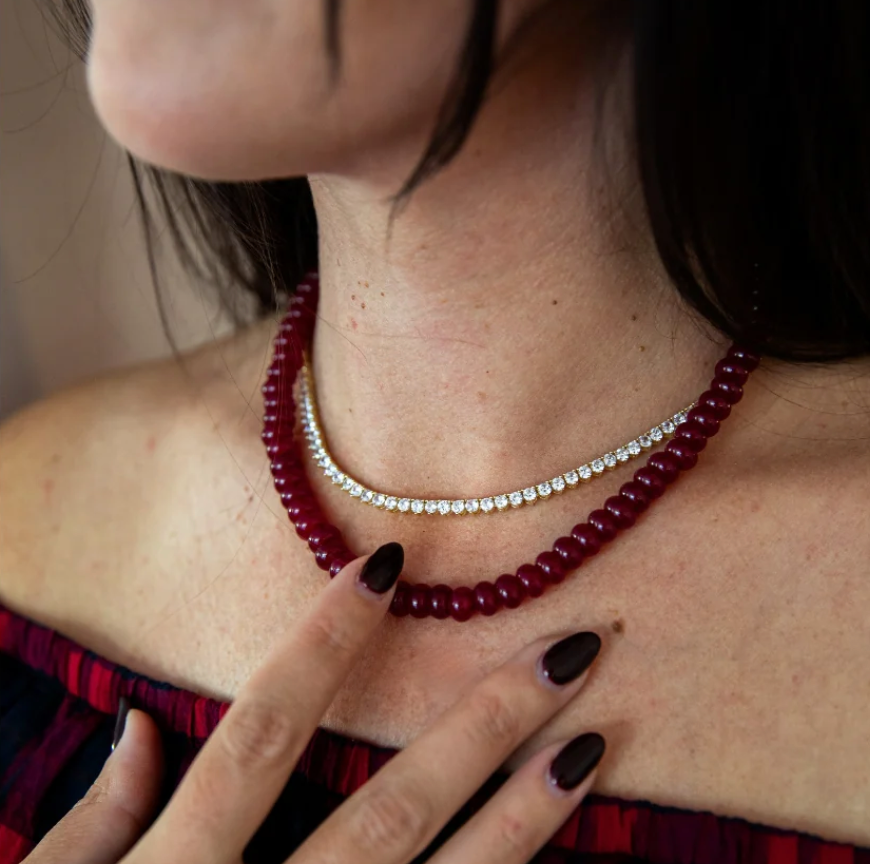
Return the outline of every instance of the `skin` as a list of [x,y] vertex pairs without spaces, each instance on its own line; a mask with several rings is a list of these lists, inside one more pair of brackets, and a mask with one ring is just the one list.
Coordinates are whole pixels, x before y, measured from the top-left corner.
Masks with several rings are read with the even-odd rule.
[[[590,6],[509,2],[499,35],[506,59],[469,141],[451,166],[414,193],[387,240],[388,196],[402,184],[426,140],[463,28],[460,3],[347,2],[341,24],[342,76],[332,85],[312,4],[126,3],[98,2],[89,78],[96,106],[111,133],[143,158],[200,176],[239,179],[309,173],[318,213],[322,291],[312,357],[324,424],[334,457],[368,482],[398,492],[449,497],[521,487],[596,455],[678,409],[703,390],[727,342],[682,308],[655,255],[628,144],[628,57],[606,50],[621,38]],[[864,845],[869,843],[867,741],[870,542],[865,508],[870,480],[867,360],[837,367],[795,368],[767,360],[696,470],[590,567],[520,611],[462,625],[386,620],[321,720],[328,728],[405,747],[466,692],[523,645],[566,629],[596,629],[606,642],[586,691],[505,761],[513,769],[543,746],[590,728],[605,734],[610,751],[595,786],[601,792],[731,815]],[[4,602],[139,670],[213,696],[234,697],[279,636],[303,620],[324,589],[324,579],[290,529],[267,479],[256,396],[275,322],[266,322],[175,363],[159,364],[71,392],[16,418],[2,430],[0,518]],[[355,550],[371,550],[388,539],[403,542],[411,581],[469,583],[515,569],[594,508],[623,481],[609,477],[570,495],[490,521],[405,519],[366,509],[314,478],[315,490]],[[603,121],[594,110],[601,83],[608,82]]]

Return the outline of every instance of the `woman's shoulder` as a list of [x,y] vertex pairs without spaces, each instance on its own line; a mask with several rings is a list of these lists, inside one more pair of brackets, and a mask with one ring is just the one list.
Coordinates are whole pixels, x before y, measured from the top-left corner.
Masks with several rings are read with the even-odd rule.
[[116,566],[138,536],[144,538],[156,519],[172,520],[173,496],[181,486],[216,469],[214,459],[241,458],[259,426],[258,390],[270,329],[263,324],[185,354],[98,378],[30,405],[0,426],[0,600],[25,612],[43,604],[54,607],[66,588],[74,586],[86,565],[95,571],[87,575],[99,581],[101,568]]

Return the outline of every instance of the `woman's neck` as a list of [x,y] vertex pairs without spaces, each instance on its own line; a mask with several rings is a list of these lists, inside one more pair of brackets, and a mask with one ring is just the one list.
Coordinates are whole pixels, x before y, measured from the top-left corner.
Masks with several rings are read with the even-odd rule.
[[[400,186],[419,150],[419,141],[385,155],[354,176],[311,178],[320,229],[321,297],[314,343],[313,366],[324,427],[336,459],[369,485],[418,496],[482,495],[557,474],[629,438],[683,406],[699,393],[721,348],[684,312],[655,255],[628,142],[630,69],[624,59],[612,63],[588,24],[581,34],[590,50],[576,47],[578,35],[539,27],[532,35],[534,64],[517,55],[503,87],[498,80],[465,147],[450,165],[415,191],[389,231],[390,193]],[[606,74],[606,97],[600,115],[596,106]]]

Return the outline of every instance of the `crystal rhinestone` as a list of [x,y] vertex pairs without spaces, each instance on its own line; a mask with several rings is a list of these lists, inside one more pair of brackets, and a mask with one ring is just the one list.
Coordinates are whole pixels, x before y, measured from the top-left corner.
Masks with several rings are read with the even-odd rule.
[[514,491],[508,496],[510,505],[515,508],[520,507],[523,503],[523,493],[519,491]]
[[669,419],[661,422],[661,428],[663,432],[666,436],[670,436],[673,434],[675,427],[673,422]]
[[415,499],[411,501],[411,512],[418,515],[424,513],[424,502],[419,499]]
[[437,504],[438,512],[442,515],[448,515],[451,511],[451,502],[446,500],[440,500]]
[[581,481],[586,482],[592,478],[593,474],[592,468],[587,463],[579,468],[577,472],[579,477]]
[[435,514],[437,511],[438,503],[435,501],[427,500],[425,503],[425,512],[428,514]]
[[649,435],[653,442],[659,443],[664,437],[661,427],[655,427],[649,431]]
[[537,485],[537,493],[540,497],[545,498],[549,497],[552,493],[553,489],[550,483],[546,481],[542,483]]
[[605,463],[603,459],[595,459],[591,464],[591,468],[593,472],[597,475],[603,474],[606,469]]
[[397,507],[398,501],[396,497],[392,496],[388,496],[386,499],[385,504],[386,509],[390,511],[394,511]]
[[645,450],[651,448],[652,444],[651,438],[647,435],[641,435],[637,440],[641,447]]
[[337,467],[330,461],[325,468],[325,472],[326,476],[332,478],[338,471]]
[[478,512],[480,508],[480,502],[476,499],[468,499],[465,503],[465,508],[468,513],[473,514]]
[[383,508],[386,501],[386,497],[383,493],[379,493],[374,496],[372,504],[378,508]]
[[639,455],[642,449],[641,445],[638,440],[633,440],[627,445],[627,449],[631,457],[635,457]]
[[505,495],[499,495],[494,497],[494,503],[498,510],[505,510],[509,505],[508,497]]
[[339,471],[333,475],[332,480],[334,484],[338,485],[342,485],[345,479],[345,475]]
[[454,500],[451,505],[451,509],[454,514],[459,515],[463,514],[465,511],[465,502],[461,500]]
[[573,487],[577,485],[580,479],[577,471],[572,470],[568,472],[563,475],[566,483],[570,486]]
[[620,447],[615,451],[615,455],[618,461],[622,463],[629,461],[631,456],[629,451],[627,447]]
[[342,483],[342,488],[346,491],[350,491],[353,486],[355,485],[353,480],[349,477],[345,476]]
[[611,452],[604,455],[602,460],[604,464],[607,469],[612,469],[616,467],[618,462],[617,458],[615,454]]
[[566,482],[563,476],[558,477],[554,478],[550,481],[550,485],[553,491],[559,493],[563,492],[566,486]]
[[681,425],[687,421],[687,415],[683,412],[679,412],[674,416],[673,421],[675,425]]
[[537,500],[537,490],[533,487],[529,487],[524,489],[522,493],[522,497],[526,502],[531,503]]
[[398,510],[403,513],[407,513],[409,511],[411,504],[410,499],[403,498],[398,500]]
[[361,496],[361,500],[365,503],[372,503],[374,496],[374,492],[371,490],[364,490]]
[[362,486],[358,483],[353,483],[350,489],[350,494],[354,497],[361,497],[364,490]]
[[493,498],[487,497],[480,500],[480,506],[481,510],[485,513],[489,513],[493,511],[495,504]]

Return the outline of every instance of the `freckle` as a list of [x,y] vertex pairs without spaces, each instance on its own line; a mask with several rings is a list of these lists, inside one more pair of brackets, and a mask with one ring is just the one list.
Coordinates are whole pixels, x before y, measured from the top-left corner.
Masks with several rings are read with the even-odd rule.
[[361,304],[361,309],[365,309],[366,308],[366,304],[367,303],[363,302]]
[[367,289],[369,286],[369,282],[365,280],[364,285]]
[[247,498],[247,501],[249,504],[254,502],[254,496],[253,494],[249,494]]
[[477,391],[477,397],[480,402],[484,402],[487,398],[485,391]]
[[636,314],[632,314],[631,317],[631,321],[637,321],[637,316]]
[[353,330],[357,330],[358,326],[358,322],[353,318],[350,319],[351,326]]
[[800,679],[799,675],[797,673],[793,674],[791,678],[793,685],[797,685],[800,683]]
[[558,300],[557,299],[553,299],[552,301],[552,305],[556,306],[558,304]]
[[147,439],[146,446],[146,451],[150,453],[154,452],[156,448],[156,440],[155,436],[151,436]]
[[385,293],[384,292],[380,292],[380,295],[381,297],[385,297]]
[[621,634],[625,633],[625,624],[622,618],[616,618],[611,624],[611,628],[614,633]]
[[642,353],[643,352],[646,350],[645,346],[640,344],[639,349]]
[[356,300],[356,295],[354,294],[352,294],[351,298],[352,300]]

